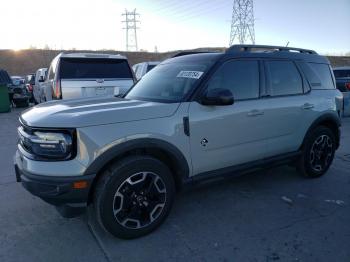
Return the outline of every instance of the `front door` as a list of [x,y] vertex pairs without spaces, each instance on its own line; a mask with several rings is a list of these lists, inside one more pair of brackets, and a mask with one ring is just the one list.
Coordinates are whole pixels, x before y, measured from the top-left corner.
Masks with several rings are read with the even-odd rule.
[[190,140],[193,170],[193,174],[197,174],[217,169],[245,163],[263,158],[270,126],[266,123],[264,113],[265,105],[263,100],[259,99],[260,95],[259,86],[260,81],[259,72],[259,62],[254,60],[230,60],[223,64],[213,75],[209,81],[206,88],[209,89],[222,88],[229,89],[233,94],[235,101],[233,105],[221,106],[210,106],[202,105],[197,102],[191,102],[189,109],[190,133]]

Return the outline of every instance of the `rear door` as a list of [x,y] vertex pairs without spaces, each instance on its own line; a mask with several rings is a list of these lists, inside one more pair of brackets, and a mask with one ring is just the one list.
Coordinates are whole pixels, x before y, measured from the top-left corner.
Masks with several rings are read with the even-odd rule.
[[305,129],[309,123],[308,119],[313,110],[314,105],[309,92],[309,88],[298,67],[293,61],[287,60],[266,60],[265,64],[267,95],[264,99],[266,105],[265,112],[265,120],[270,124],[269,139],[267,140],[266,157],[278,155],[291,152],[298,150],[301,141],[300,131]]
[[123,59],[89,58],[62,58],[60,65],[60,74],[62,95],[62,99],[67,99],[85,97],[104,96],[113,95],[116,88],[121,92],[126,92],[133,84],[133,76],[127,60]]

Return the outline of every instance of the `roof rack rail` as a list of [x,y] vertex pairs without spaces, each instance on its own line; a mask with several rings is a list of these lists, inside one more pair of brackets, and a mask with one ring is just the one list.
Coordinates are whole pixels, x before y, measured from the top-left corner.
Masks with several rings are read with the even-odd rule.
[[296,51],[300,53],[311,54],[318,54],[313,50],[299,48],[280,46],[259,45],[233,45],[227,49],[226,52],[227,53],[242,52],[252,52],[252,49],[259,49],[269,51],[286,51],[284,52]]
[[178,53],[177,53],[170,58],[173,58],[181,56],[196,54],[209,53],[216,53],[212,51],[183,51]]

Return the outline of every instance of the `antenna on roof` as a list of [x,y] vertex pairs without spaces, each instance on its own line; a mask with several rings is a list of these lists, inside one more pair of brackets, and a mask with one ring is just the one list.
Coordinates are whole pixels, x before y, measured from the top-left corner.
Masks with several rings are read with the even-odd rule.
[[287,48],[290,42],[288,40],[286,46]]

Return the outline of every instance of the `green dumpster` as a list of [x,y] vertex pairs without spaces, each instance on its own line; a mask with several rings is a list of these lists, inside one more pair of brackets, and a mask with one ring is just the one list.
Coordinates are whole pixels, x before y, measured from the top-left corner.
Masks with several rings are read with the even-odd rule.
[[11,111],[10,110],[10,103],[8,91],[7,83],[4,83],[0,82],[0,113],[7,112]]

